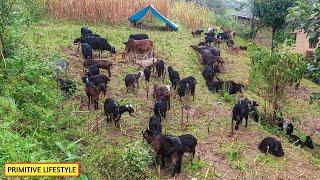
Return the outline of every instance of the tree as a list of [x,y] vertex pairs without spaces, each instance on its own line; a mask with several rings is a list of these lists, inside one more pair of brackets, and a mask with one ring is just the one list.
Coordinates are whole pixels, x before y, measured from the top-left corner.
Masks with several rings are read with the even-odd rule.
[[303,56],[299,54],[293,53],[291,48],[284,44],[279,46],[275,49],[273,53],[262,48],[253,45],[250,49],[249,53],[251,58],[250,83],[253,87],[255,85],[259,86],[253,88],[261,90],[260,94],[269,102],[269,106],[271,109],[273,120],[275,120],[277,112],[280,112],[286,99],[287,91],[289,86],[295,85],[300,82],[303,77],[306,67],[306,65],[303,60]]
[[320,3],[316,3],[311,0],[307,1],[303,0],[299,0],[301,1],[297,1],[295,6],[291,8],[289,8],[289,13],[287,16],[286,20],[289,25],[290,25],[291,29],[304,29],[306,33],[307,32],[308,36],[311,41],[316,41],[319,39],[320,35]]
[[276,34],[280,29],[284,28],[285,22],[286,17],[288,13],[287,10],[294,5],[294,0],[251,0],[251,4],[252,8],[251,8],[253,16],[258,18],[263,24],[272,28],[272,52],[275,46],[275,40]]

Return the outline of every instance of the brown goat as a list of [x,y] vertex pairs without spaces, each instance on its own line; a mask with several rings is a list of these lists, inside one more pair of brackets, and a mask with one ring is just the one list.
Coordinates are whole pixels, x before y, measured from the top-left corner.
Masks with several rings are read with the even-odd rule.
[[86,89],[85,87],[86,94],[88,98],[88,110],[91,103],[95,104],[94,105],[94,109],[97,110],[98,108],[98,103],[101,91],[102,91],[102,87],[100,85],[96,86],[91,82],[87,82],[89,83],[86,83]]
[[108,72],[109,77],[111,77],[111,68],[113,64],[108,60],[105,60],[102,59],[98,60],[88,60],[83,62],[83,66],[86,67],[90,66],[91,64],[95,63],[97,64],[99,68],[107,70]]
[[170,92],[170,87],[164,86],[158,87],[158,85],[154,85],[153,88],[153,97],[157,99],[157,100],[162,96],[164,96],[166,99],[168,103],[168,111],[170,108],[170,103],[171,105],[170,101],[171,97]]
[[137,40],[129,39],[126,44],[125,51],[123,54],[123,58],[124,58],[131,52],[133,52],[136,57],[136,54],[145,54],[145,53],[149,55],[149,58],[154,57],[154,51],[155,47],[154,42],[148,39],[141,40]]

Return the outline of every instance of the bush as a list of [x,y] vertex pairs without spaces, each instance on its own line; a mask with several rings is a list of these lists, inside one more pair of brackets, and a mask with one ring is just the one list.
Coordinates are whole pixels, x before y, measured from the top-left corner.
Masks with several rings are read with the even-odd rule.
[[[276,49],[272,55],[271,52],[257,46],[251,45],[249,49],[249,53],[252,60],[251,62],[250,79],[250,84],[253,83],[255,87],[259,84],[263,86],[263,95],[269,103],[269,107],[270,105],[274,115],[281,110],[282,104],[285,100],[287,88],[300,82],[303,77],[306,68],[306,64],[303,60],[302,55],[292,53],[291,49],[285,45],[282,45]],[[257,83],[258,80],[261,83]],[[275,118],[273,115],[273,119]]]
[[136,142],[129,144],[126,146],[126,150],[123,157],[122,156],[123,162],[123,172],[125,172],[122,177],[122,178],[139,179],[144,179],[145,177],[145,172],[147,167],[152,161],[152,156],[150,151],[150,147],[143,141],[136,141]]

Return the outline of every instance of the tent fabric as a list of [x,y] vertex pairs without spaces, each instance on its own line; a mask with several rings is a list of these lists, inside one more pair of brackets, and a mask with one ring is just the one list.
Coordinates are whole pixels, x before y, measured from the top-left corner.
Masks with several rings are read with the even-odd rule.
[[150,5],[145,8],[135,13],[135,14],[128,18],[129,21],[133,22],[137,22],[143,18],[148,12],[150,10],[152,15],[157,18],[161,20],[166,23],[166,25],[171,27],[172,29],[177,30],[179,30],[178,29],[177,25],[176,25],[165,17],[160,13],[151,5]]

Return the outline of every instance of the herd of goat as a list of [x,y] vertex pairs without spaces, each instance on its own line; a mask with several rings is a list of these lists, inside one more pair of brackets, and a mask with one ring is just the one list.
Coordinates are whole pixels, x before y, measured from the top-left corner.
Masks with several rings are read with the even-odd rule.
[[[162,77],[164,80],[167,70],[171,85],[162,86],[154,85],[152,94],[155,100],[154,107],[154,115],[150,117],[148,129],[142,132],[144,138],[152,147],[157,163],[159,158],[161,159],[161,167],[165,166],[165,159],[170,159],[174,168],[172,177],[181,172],[182,157],[184,153],[191,153],[194,158],[197,141],[195,136],[191,134],[187,134],[179,136],[167,135],[162,133],[162,126],[161,122],[166,118],[166,114],[171,106],[171,95],[178,94],[180,99],[189,94],[193,96],[193,101],[195,96],[197,81],[195,77],[191,76],[181,78],[180,74],[172,66],[168,66],[165,70],[165,61],[154,58],[155,51],[155,46],[154,42],[150,40],[148,34],[135,34],[129,36],[129,38],[125,43],[125,51],[123,54],[123,59],[133,53],[136,60],[138,54],[145,54],[152,59],[142,70],[132,74],[127,74],[124,82],[128,93],[139,87],[139,79],[143,76],[148,83],[153,72],[158,78]],[[107,40],[94,33],[87,27],[81,28],[81,36],[73,41],[80,46],[84,60],[82,65],[87,68],[81,80],[85,85],[85,92],[88,98],[88,109],[90,109],[90,104],[93,104],[95,110],[99,108],[99,99],[102,92],[106,96],[107,86],[111,78],[111,67],[114,65],[107,59],[101,59],[101,54],[104,50],[116,55],[116,50]],[[230,94],[235,94],[242,91],[243,85],[232,81],[221,81],[218,76],[225,63],[221,57],[220,45],[225,42],[227,48],[232,52],[236,52],[239,50],[246,50],[246,47],[240,46],[236,46],[233,38],[235,34],[233,32],[225,30],[221,33],[216,33],[215,29],[211,27],[205,35],[205,39],[197,45],[190,45],[196,51],[200,57],[200,62],[203,66],[202,70],[202,74],[209,90],[215,92],[226,91]],[[249,116],[258,123],[259,119],[259,113],[257,109],[258,102],[245,98],[238,101],[232,109],[232,135],[233,129],[238,130],[244,118],[246,128]],[[107,122],[113,121],[116,128],[120,127],[120,119],[122,114],[126,112],[133,116],[134,108],[130,103],[120,105],[117,100],[110,98],[106,98],[104,102],[104,111],[106,116]],[[267,137],[259,144],[258,149],[264,153],[269,153],[279,157],[284,155],[280,141],[275,138]],[[310,135],[303,141],[295,135],[292,135],[293,129],[293,124],[289,123],[282,119],[279,124],[280,130],[285,129],[290,141],[302,147],[305,146],[312,149],[313,145]],[[60,86],[61,90],[70,94],[74,93],[76,86],[74,82],[69,80],[64,79],[57,75],[57,80]],[[53,65],[61,67],[66,72],[69,65],[67,61],[59,60]],[[203,30],[196,30],[191,32],[194,37],[200,36]],[[100,59],[93,59],[93,50],[98,50]],[[108,72],[108,76],[100,73],[100,69],[104,69]],[[214,47],[211,46],[212,42]]]

